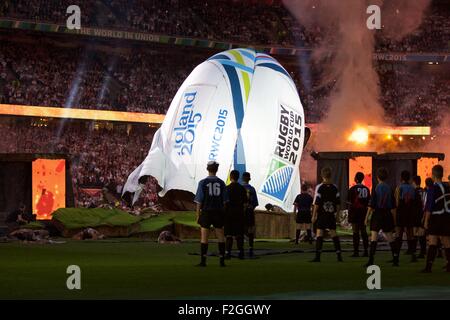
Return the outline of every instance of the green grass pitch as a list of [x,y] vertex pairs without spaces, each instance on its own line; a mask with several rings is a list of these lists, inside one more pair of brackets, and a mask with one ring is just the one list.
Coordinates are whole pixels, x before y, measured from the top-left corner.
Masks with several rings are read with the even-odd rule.
[[[367,258],[350,258],[348,252],[344,253],[345,262],[337,264],[334,253],[323,253],[323,262],[316,264],[307,262],[313,258],[313,253],[294,253],[264,256],[251,260],[230,260],[227,268],[219,268],[217,257],[208,257],[208,268],[194,267],[200,257],[187,253],[198,252],[198,243],[190,242],[177,245],[160,245],[156,243],[134,239],[110,240],[102,241],[68,241],[62,244],[46,244],[0,243],[0,299],[124,299],[243,298],[262,298],[301,299],[330,298],[334,299],[351,298],[411,298],[450,299],[450,276],[441,269],[444,263],[443,259],[437,259],[433,274],[422,274],[418,272],[425,262],[409,263],[409,256],[402,255],[400,268],[393,268],[386,261],[391,257],[387,251],[378,253],[376,259],[381,268],[381,290],[369,291],[366,286],[367,273],[363,265]],[[81,290],[70,291],[66,287],[66,267],[73,264],[79,265],[81,269]],[[285,241],[256,243],[257,248],[290,250],[298,248]],[[216,251],[217,244],[211,242],[209,251]],[[309,244],[302,244],[299,248],[312,249]],[[327,242],[325,248],[331,248]]]

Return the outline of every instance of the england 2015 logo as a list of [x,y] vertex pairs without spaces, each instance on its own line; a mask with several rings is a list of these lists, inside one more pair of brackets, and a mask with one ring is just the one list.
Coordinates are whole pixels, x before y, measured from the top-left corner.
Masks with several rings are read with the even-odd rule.
[[179,156],[192,155],[192,150],[195,139],[196,128],[198,124],[202,119],[202,115],[199,113],[194,113],[194,102],[196,98],[197,92],[186,92],[184,95],[184,105],[181,110],[181,113],[175,127],[173,128],[175,139],[175,144],[174,148],[178,150],[177,152]]
[[297,165],[301,145],[302,119],[300,115],[292,109],[280,104],[279,107],[279,116],[277,140],[274,150],[274,155],[271,161],[267,175],[262,187],[261,192],[279,201],[284,201],[287,193],[294,170],[295,165]]

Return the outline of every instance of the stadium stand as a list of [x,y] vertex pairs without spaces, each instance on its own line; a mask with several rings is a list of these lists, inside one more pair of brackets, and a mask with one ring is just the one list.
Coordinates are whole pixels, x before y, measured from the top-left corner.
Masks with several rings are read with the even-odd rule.
[[[178,88],[193,68],[213,54],[213,50],[182,47],[183,51],[170,45],[160,46],[153,44],[140,45],[130,41],[98,40],[65,35],[61,37],[47,33],[10,32],[3,28],[0,32],[0,104],[12,104],[153,113],[164,114]],[[252,1],[128,0],[80,0],[76,2],[82,9],[82,26],[138,31],[164,35],[181,36],[253,45],[313,48],[324,37],[319,28],[307,30],[277,1],[273,4]],[[135,125],[31,119],[1,117],[0,134],[8,139],[0,139],[0,149],[6,153],[62,152],[70,155],[72,175],[77,205],[84,206],[96,205],[103,200],[101,194],[91,195],[82,191],[86,188],[107,189],[118,197],[127,176],[144,158],[150,146],[154,129]],[[386,111],[387,121],[395,125],[438,125],[440,120],[439,111],[450,106],[450,74],[447,66],[412,63],[377,61],[376,68],[380,79],[381,103]],[[450,8],[437,4],[428,10],[421,26],[415,33],[397,42],[384,38],[382,32],[377,37],[375,52],[450,52]],[[320,66],[312,64],[306,73],[301,68],[297,57],[276,56],[294,79],[305,109],[307,122],[318,123],[327,112],[329,93],[335,83],[334,79],[323,82]],[[16,19],[36,22],[65,23],[67,6],[73,3],[69,0],[5,0],[0,3],[0,19]],[[155,180],[150,179],[140,203],[141,208],[151,206],[157,201]]]
[[[113,110],[164,114],[178,88],[194,67],[209,57],[211,53],[200,50],[193,50],[192,54],[182,54],[175,48],[168,47],[163,50],[144,47],[119,47],[100,45],[96,46],[80,41],[68,45],[46,38],[32,41],[28,38],[20,38],[21,42],[9,40],[4,42],[0,50],[0,93],[0,103],[27,105],[82,108],[104,110]],[[447,89],[450,77],[443,66],[419,66],[413,63],[399,63],[383,62],[376,64],[381,86],[381,103],[385,107],[388,121],[398,125],[435,125],[437,120],[435,111],[449,105],[450,97]],[[310,78],[304,79],[297,63],[281,61],[290,73],[296,84],[305,109],[308,122],[319,122],[328,109],[327,96],[334,84],[334,79],[322,84],[320,70],[316,66],[309,70]],[[421,74],[420,79],[427,79],[422,81],[417,81],[417,74]],[[435,68],[444,70],[436,73]]]
[[[86,26],[138,31],[158,34],[190,37],[251,44],[311,47],[319,43],[322,36],[320,27],[306,30],[277,0],[271,4],[261,1],[233,1],[221,0],[207,1],[173,0],[167,1],[149,0],[103,0],[95,1],[84,0],[76,2],[82,9],[82,23]],[[450,21],[450,9],[445,4],[437,3],[428,10],[421,26],[415,33],[399,41],[391,41],[380,35],[377,47],[377,51],[405,51],[412,52],[445,51],[449,49]],[[65,9],[73,2],[68,0],[57,0],[49,2],[44,0],[5,0],[0,5],[0,17],[64,24],[67,17]]]
[[[18,119],[9,119],[3,118],[0,122],[0,135],[8,139],[0,139],[0,150],[4,153],[61,153],[70,155],[72,180],[77,206],[83,206],[96,205],[102,201],[101,194],[92,196],[83,192],[83,188],[94,188],[99,189],[106,188],[115,196],[119,197],[127,177],[132,170],[142,161],[149,149],[153,135],[153,130],[145,126],[131,128],[125,125],[119,126],[94,124],[90,122],[76,122],[66,123],[62,121],[37,121],[24,118]],[[150,179],[139,204],[142,207],[148,207],[156,203],[156,184]]]

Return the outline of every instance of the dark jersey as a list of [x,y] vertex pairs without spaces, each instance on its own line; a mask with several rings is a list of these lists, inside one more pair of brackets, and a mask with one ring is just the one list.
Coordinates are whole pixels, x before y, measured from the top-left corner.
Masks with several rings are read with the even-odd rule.
[[248,201],[248,209],[254,210],[259,204],[256,191],[254,187],[249,184],[242,184],[242,186],[246,189],[247,193]]
[[301,193],[296,196],[294,203],[299,213],[310,213],[311,211],[311,207],[313,203],[313,198],[307,193]]
[[433,187],[431,188],[427,194],[426,211],[430,212],[433,215],[450,215],[450,188],[447,184],[439,183],[434,183]]
[[338,189],[336,185],[332,184],[326,184],[322,183],[317,186],[315,191],[315,195],[313,203],[318,206],[318,214],[333,214],[337,212],[337,207],[340,203],[340,194]]
[[370,201],[369,204],[370,207],[375,210],[379,209],[386,210],[394,209],[395,207],[394,197],[393,192],[391,188],[387,183],[381,182],[376,187],[373,193]]
[[424,210],[424,203],[425,193],[424,189],[420,187],[416,187],[415,190],[414,207],[414,211],[416,215],[417,219],[421,220],[423,216]]
[[416,187],[415,190],[416,194],[415,199],[416,206],[418,207],[420,206],[422,211],[424,211],[425,206],[426,202],[426,191],[424,188],[420,187]]
[[367,211],[367,208],[369,204],[370,198],[370,189],[364,185],[362,184],[356,184],[349,189],[348,196],[348,200],[349,208],[347,208],[351,211]]
[[199,182],[194,202],[201,204],[201,209],[205,211],[224,210],[224,204],[228,201],[228,197],[225,183],[219,178],[215,176],[209,176]]
[[250,227],[255,226],[255,214],[254,210],[259,204],[255,188],[249,184],[245,183],[244,182],[243,187],[246,189],[248,201],[248,205],[246,211],[246,223],[247,227]]
[[245,188],[240,184],[236,182],[231,182],[226,188],[228,196],[229,201],[227,205],[230,210],[243,211],[245,206],[248,202],[247,192]]
[[412,211],[414,207],[415,203],[416,192],[413,186],[407,183],[402,183],[401,185],[397,187],[395,197],[396,195],[396,200],[398,210]]

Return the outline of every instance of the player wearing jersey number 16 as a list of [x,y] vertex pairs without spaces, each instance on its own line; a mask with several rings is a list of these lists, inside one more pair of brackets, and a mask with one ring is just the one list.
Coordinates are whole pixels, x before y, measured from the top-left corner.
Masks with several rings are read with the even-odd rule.
[[228,200],[226,186],[223,180],[222,180],[216,176],[219,165],[216,161],[210,161],[207,165],[208,176],[199,182],[195,198],[196,205],[197,221],[201,228],[201,262],[197,265],[205,268],[208,248],[208,240],[210,227],[213,226],[215,230],[218,241],[219,252],[220,256],[220,266],[224,267],[225,253],[224,223],[225,221],[225,204]]

